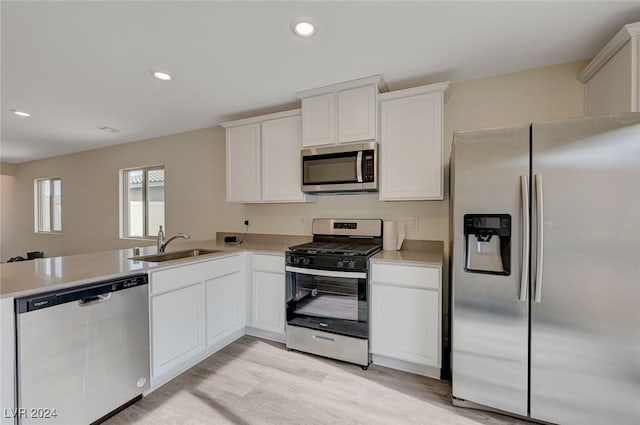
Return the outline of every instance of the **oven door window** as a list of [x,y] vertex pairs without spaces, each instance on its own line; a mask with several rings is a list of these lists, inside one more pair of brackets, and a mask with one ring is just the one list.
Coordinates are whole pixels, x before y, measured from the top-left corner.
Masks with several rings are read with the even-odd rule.
[[366,279],[362,278],[320,276],[309,274],[295,273],[291,306],[293,314],[297,316],[309,316],[323,318],[356,321],[367,321]]
[[303,184],[308,185],[345,183],[358,183],[357,156],[358,152],[346,152],[341,153],[311,156],[313,157],[303,157]]

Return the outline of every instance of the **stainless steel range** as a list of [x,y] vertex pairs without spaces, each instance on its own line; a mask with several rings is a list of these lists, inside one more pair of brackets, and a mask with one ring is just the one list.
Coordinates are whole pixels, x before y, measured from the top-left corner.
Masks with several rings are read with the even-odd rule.
[[291,247],[286,255],[287,299],[287,348],[293,349],[358,364],[365,369],[369,366],[368,338],[369,334],[368,279],[368,259],[382,249],[382,219],[313,219],[313,242]]

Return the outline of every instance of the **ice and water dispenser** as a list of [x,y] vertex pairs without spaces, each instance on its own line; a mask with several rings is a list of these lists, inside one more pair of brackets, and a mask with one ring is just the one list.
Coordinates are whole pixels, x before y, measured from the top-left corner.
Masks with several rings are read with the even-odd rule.
[[509,275],[511,270],[510,258],[511,244],[511,216],[507,214],[464,214],[465,264],[464,271],[469,272],[505,275]]

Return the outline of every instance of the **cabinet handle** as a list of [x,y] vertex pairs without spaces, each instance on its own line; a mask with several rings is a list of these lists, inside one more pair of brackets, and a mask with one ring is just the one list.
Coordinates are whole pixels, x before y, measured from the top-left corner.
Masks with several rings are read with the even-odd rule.
[[333,338],[320,335],[314,335],[311,337],[315,340],[327,342],[335,342],[335,339]]

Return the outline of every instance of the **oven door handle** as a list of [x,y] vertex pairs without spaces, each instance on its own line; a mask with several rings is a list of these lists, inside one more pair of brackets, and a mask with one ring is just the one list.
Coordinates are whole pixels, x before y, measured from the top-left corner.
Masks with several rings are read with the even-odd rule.
[[290,266],[286,266],[284,271],[289,272],[303,274],[317,276],[331,277],[346,278],[359,278],[366,279],[367,275],[365,272],[348,272],[327,270],[323,270],[303,268]]

